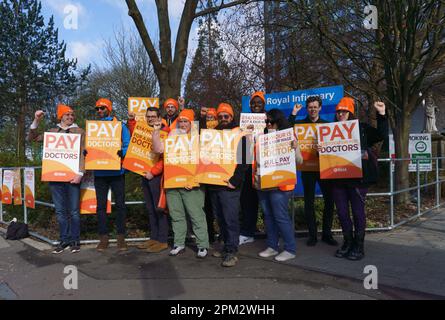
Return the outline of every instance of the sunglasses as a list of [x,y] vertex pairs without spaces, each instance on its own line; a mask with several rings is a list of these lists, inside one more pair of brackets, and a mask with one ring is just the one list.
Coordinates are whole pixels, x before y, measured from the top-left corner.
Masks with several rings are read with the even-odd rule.
[[230,115],[218,115],[218,119],[221,120],[229,120],[230,119]]
[[97,110],[95,111],[100,111],[98,110],[103,111],[107,109],[107,108],[103,106],[98,107],[94,108]]

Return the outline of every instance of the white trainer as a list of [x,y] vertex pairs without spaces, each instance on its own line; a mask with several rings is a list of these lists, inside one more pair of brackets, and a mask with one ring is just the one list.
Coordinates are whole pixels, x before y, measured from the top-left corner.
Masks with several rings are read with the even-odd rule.
[[287,251],[284,251],[282,252],[274,258],[277,261],[283,262],[286,261],[293,259],[297,256],[296,255],[291,253]]
[[176,256],[184,252],[185,251],[185,247],[183,246],[176,246],[170,251],[169,255],[172,256]]
[[268,248],[258,254],[260,257],[267,258],[271,257],[276,256],[279,252],[275,250],[272,248],[268,247]]
[[200,248],[197,253],[197,258],[205,258],[207,256],[208,252],[209,251],[205,248]]
[[254,242],[254,238],[252,237],[248,237],[241,235],[239,237],[239,245],[241,245]]

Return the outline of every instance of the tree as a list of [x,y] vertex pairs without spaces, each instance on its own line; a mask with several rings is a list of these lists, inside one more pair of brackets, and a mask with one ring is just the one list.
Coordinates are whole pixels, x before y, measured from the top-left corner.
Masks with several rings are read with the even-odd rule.
[[36,0],[1,0],[0,5],[0,107],[1,112],[0,116],[3,120],[7,115],[16,125],[16,158],[18,162],[24,164],[26,157],[25,130],[27,125],[31,122],[36,109],[45,106],[48,112],[54,114],[54,103],[63,96],[72,94],[79,83],[83,81],[89,72],[89,68],[83,71],[81,75],[76,74],[77,66],[77,61],[65,59],[66,46],[64,42],[58,43],[58,30],[54,28],[54,21],[52,16],[46,26],[41,11],[41,3]]
[[[374,2],[378,13],[378,29],[369,31],[362,25],[365,19],[364,8],[367,3],[347,0],[333,2],[317,0],[312,1],[294,0],[289,3],[299,18],[298,23],[305,26],[313,32],[323,53],[331,62],[348,86],[360,92],[371,100],[383,98],[387,106],[389,119],[394,135],[396,153],[398,158],[408,158],[408,140],[412,114],[421,101],[420,92],[428,92],[434,85],[436,76],[445,68],[445,1],[424,0],[420,1],[389,1],[381,0]],[[396,188],[400,190],[409,187],[408,170],[408,162],[402,161],[396,163]],[[398,202],[406,202],[409,194],[405,193],[398,196]]]
[[208,107],[215,107],[222,102],[228,102],[235,106],[240,105],[241,98],[242,94],[240,88],[235,69],[231,69],[225,59],[223,50],[219,44],[221,39],[218,24],[215,15],[208,15],[205,19],[200,21],[198,46],[191,64],[191,68],[186,81],[185,88],[185,97],[188,104],[195,108],[203,106]]
[[181,82],[184,71],[187,55],[189,38],[192,25],[195,19],[221,10],[227,8],[242,4],[247,4],[258,0],[234,0],[226,2],[225,0],[211,1],[185,0],[184,8],[178,29],[174,52],[172,52],[171,31],[168,10],[168,0],[156,0],[156,5],[158,18],[159,40],[159,55],[148,32],[142,16],[135,0],[126,0],[129,11],[129,16],[133,19],[143,43],[153,65],[155,73],[158,79],[160,88],[160,98],[176,97],[180,94]]

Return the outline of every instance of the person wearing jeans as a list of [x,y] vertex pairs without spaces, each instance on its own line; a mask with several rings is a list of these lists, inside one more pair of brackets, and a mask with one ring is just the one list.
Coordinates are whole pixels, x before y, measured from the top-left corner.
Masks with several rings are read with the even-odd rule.
[[[59,226],[60,236],[59,243],[53,251],[54,255],[61,253],[70,246],[71,253],[80,252],[80,184],[85,171],[85,160],[83,155],[84,141],[85,136],[84,130],[80,128],[74,123],[75,119],[74,111],[68,105],[59,104],[57,108],[57,118],[60,122],[56,128],[49,129],[49,132],[70,134],[79,134],[81,137],[80,157],[79,170],[77,174],[71,181],[63,182],[50,182],[50,188]],[[45,139],[43,134],[38,134],[37,130],[40,122],[44,116],[44,111],[38,110],[35,114],[35,118],[31,126],[27,139],[34,142],[41,142]]]
[[[286,261],[295,258],[296,250],[296,244],[294,232],[294,227],[291,219],[289,215],[289,200],[291,199],[294,188],[294,184],[281,186],[276,188],[261,190],[259,173],[260,169],[259,163],[256,161],[253,166],[254,170],[254,185],[258,191],[259,203],[263,211],[267,237],[267,248],[257,255],[266,258],[275,256],[275,261]],[[267,112],[267,117],[266,121],[267,127],[267,132],[287,129],[289,127],[288,122],[283,112],[277,109],[273,109]],[[296,164],[301,164],[303,160],[301,153],[295,141],[291,145],[295,150],[295,158]],[[283,240],[284,246],[280,254],[279,241],[280,235]]]

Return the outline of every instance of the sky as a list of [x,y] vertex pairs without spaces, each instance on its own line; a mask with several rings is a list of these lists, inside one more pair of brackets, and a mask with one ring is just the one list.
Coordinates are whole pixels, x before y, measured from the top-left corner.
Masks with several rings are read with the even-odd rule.
[[[128,32],[138,33],[133,21],[128,14],[128,9],[125,0],[41,0],[42,4],[42,13],[46,21],[52,16],[54,16],[55,24],[59,31],[59,41],[63,40],[67,45],[67,58],[78,58],[79,66],[83,67],[89,64],[96,65],[103,68],[104,64],[102,53],[103,45],[106,40],[113,39],[115,31],[123,28]],[[136,0],[138,6],[142,14],[148,30],[153,41],[157,44],[158,40],[157,14],[156,13],[155,0]],[[172,44],[174,45],[177,30],[184,5],[184,0],[169,0],[169,7],[170,23],[172,31]],[[193,52],[197,44],[197,25],[195,22],[190,37],[189,52]],[[75,18],[77,12],[77,21]]]

